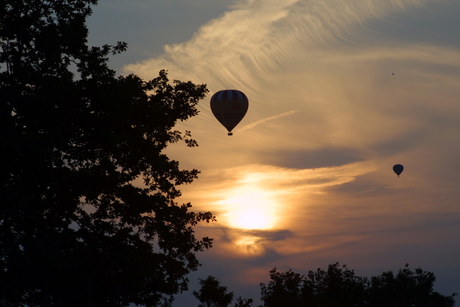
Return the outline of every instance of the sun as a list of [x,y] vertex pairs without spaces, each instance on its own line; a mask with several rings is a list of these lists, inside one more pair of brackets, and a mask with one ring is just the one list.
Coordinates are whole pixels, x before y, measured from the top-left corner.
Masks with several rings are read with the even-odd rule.
[[276,210],[277,205],[270,191],[252,187],[241,187],[229,193],[230,197],[218,202],[218,204],[222,206],[224,212],[222,216],[226,223],[232,228],[247,229],[270,229],[274,227],[277,221],[276,214]]
[[260,208],[247,208],[233,214],[234,224],[240,228],[247,229],[265,229],[270,228],[271,224],[272,224],[270,220],[271,218],[269,213],[264,210]]

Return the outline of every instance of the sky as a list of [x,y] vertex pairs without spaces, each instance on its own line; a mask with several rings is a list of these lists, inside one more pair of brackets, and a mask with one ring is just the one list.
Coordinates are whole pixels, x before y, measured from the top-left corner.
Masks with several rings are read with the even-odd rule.
[[[154,79],[161,69],[167,69],[170,78],[207,85],[210,94],[199,104],[199,115],[178,125],[179,130],[191,130],[200,147],[190,149],[183,144],[170,146],[166,153],[186,169],[196,168],[202,171],[198,180],[181,188],[183,195],[178,202],[192,202],[193,210],[214,212],[218,221],[197,227],[197,235],[214,237],[214,248],[198,254],[202,267],[190,275],[190,291],[176,297],[174,306],[182,307],[199,304],[190,292],[198,289],[198,279],[213,275],[237,297],[253,298],[256,304],[260,303],[260,282],[268,283],[270,269],[303,273],[337,262],[345,264],[360,276],[374,276],[390,270],[395,272],[408,263],[412,269],[420,267],[436,274],[435,290],[445,295],[460,291],[460,58],[460,2],[456,0],[219,0],[130,0],[100,0],[88,22],[91,45],[114,44],[120,40],[128,43],[128,51],[111,59],[109,64],[120,74],[134,73],[145,79]],[[230,137],[211,112],[209,102],[212,94],[223,89],[239,89],[249,98],[249,111]],[[394,164],[403,164],[405,168],[399,179],[392,169]]]

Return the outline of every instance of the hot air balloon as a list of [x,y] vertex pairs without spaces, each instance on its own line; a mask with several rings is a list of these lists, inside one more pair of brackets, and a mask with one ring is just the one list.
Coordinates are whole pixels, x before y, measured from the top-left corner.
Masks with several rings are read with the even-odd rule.
[[211,98],[210,104],[212,112],[217,119],[228,131],[229,136],[233,135],[232,131],[237,124],[242,120],[246,113],[248,109],[248,99],[246,95],[242,92],[238,90],[228,89],[216,92]]
[[403,172],[404,168],[403,165],[399,164],[397,164],[393,166],[393,170],[398,176],[399,178],[399,175]]

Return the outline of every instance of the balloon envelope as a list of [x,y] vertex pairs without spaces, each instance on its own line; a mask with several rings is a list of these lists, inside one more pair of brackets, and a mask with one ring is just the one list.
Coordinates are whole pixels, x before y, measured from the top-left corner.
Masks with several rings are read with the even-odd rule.
[[393,166],[393,170],[398,176],[399,178],[399,175],[403,172],[404,168],[403,165],[399,164],[397,164]]
[[217,92],[212,96],[210,101],[211,109],[214,115],[217,119],[228,131],[228,135],[232,135],[232,131],[237,124],[242,120],[246,113],[248,109],[248,98],[242,91],[229,89],[227,90],[222,90]]

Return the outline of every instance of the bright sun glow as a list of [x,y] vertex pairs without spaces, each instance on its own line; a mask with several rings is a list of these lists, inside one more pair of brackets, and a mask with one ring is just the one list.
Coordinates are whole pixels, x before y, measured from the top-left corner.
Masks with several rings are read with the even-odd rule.
[[224,206],[224,210],[226,213],[222,216],[231,227],[243,229],[269,229],[274,227],[276,222],[276,214],[275,210],[277,205],[273,198],[270,191],[263,190],[259,188],[249,187],[241,187],[231,192],[230,195],[235,195],[220,201],[217,204]]

